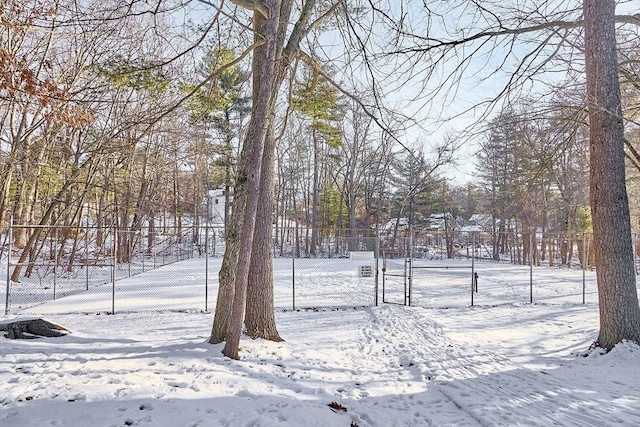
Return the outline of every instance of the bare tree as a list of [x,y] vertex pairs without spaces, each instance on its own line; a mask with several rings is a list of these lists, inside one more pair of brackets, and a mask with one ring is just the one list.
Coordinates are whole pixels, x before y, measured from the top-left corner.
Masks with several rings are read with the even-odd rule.
[[[94,9],[81,2],[64,1],[56,2],[9,0],[2,12],[2,38],[7,35],[16,43],[3,44],[0,68],[0,109],[5,125],[0,132],[3,141],[2,149],[11,148],[2,167],[2,212],[10,201],[23,224],[38,224],[44,227],[31,229],[22,227],[32,235],[17,236],[23,249],[20,261],[33,260],[39,253],[47,236],[44,226],[55,225],[73,226],[81,223],[84,205],[94,205],[98,224],[121,225],[127,232],[121,240],[120,256],[127,259],[135,243],[134,234],[144,222],[158,200],[176,201],[165,193],[156,199],[152,198],[153,188],[158,189],[156,150],[147,150],[143,141],[156,141],[152,134],[159,128],[156,124],[180,107],[181,99],[168,90],[171,67],[158,65],[143,55],[161,57],[164,46],[158,43],[160,37],[149,30],[167,28],[160,15],[170,11],[163,6],[150,8],[142,2],[125,3],[118,0],[104,1],[104,8]],[[73,239],[68,265],[72,265],[79,239],[65,234],[59,241],[57,253],[62,254],[66,239]],[[19,264],[11,274],[16,281],[24,268]],[[95,237],[99,247],[103,241],[101,228]],[[24,273],[30,275],[31,263]],[[166,42],[167,32],[161,36]]]
[[[357,228],[369,230],[370,223],[367,214],[367,208],[360,219],[357,210],[358,201],[362,200],[364,195],[364,181],[366,176],[372,173],[375,166],[372,153],[374,145],[372,134],[372,119],[365,115],[356,103],[352,102],[348,104],[349,109],[344,132],[345,137],[341,149],[341,165],[335,171],[336,180],[341,183],[341,194],[346,203],[347,213],[347,219],[346,224],[349,250],[357,250],[355,237]],[[375,175],[370,178],[375,179]]]
[[[406,59],[406,67],[410,71],[422,66],[424,82],[421,100],[428,106],[438,102],[447,104],[462,90],[471,90],[489,83],[498,88],[491,97],[477,97],[465,111],[454,111],[453,116],[472,110],[480,122],[506,100],[534,94],[542,99],[551,95],[554,79],[545,79],[545,73],[563,70],[579,75],[584,72],[579,59],[582,45],[586,47],[586,57],[591,135],[591,202],[597,259],[601,306],[602,330],[599,345],[608,349],[624,338],[639,341],[638,303],[633,272],[633,254],[629,230],[629,216],[624,173],[623,128],[619,96],[616,51],[615,24],[640,26],[638,15],[615,15],[615,0],[553,3],[549,1],[517,3],[509,2],[481,2],[461,0],[441,3],[424,3],[423,7],[415,6],[411,14],[394,17],[395,8],[378,14],[378,22],[388,23],[391,34],[384,35],[389,42],[388,54]],[[416,22],[427,28],[425,32],[415,32]]]
[[[259,257],[263,254],[258,247],[255,234],[258,215],[259,200],[272,200],[272,165],[266,165],[262,158],[273,159],[274,142],[273,137],[274,115],[278,92],[286,72],[298,49],[302,38],[308,32],[316,1],[308,1],[304,3],[291,33],[287,31],[292,17],[293,1],[268,0],[255,2],[239,2],[245,7],[253,11],[254,40],[258,47],[254,50],[252,64],[253,82],[252,113],[240,163],[233,216],[236,222],[240,221],[242,225],[237,234],[228,236],[238,241],[237,252],[225,252],[225,258],[233,261],[231,267],[234,271],[232,283],[220,283],[221,293],[224,287],[233,286],[233,302],[230,312],[215,313],[212,340],[220,339],[213,334],[221,328],[215,325],[228,319],[228,326],[225,337],[226,343],[223,352],[226,356],[237,359],[240,339],[244,319],[250,268],[254,257]],[[260,277],[260,286],[273,286],[273,277]],[[260,234],[268,240],[263,247],[271,248],[271,232]],[[274,328],[261,326],[254,330],[271,330]],[[268,197],[260,198],[261,191],[267,192]],[[272,205],[271,201],[268,206],[270,220]],[[262,318],[271,320],[273,316],[266,316]],[[265,222],[259,222],[258,226],[264,226]],[[268,275],[270,269],[262,269]]]

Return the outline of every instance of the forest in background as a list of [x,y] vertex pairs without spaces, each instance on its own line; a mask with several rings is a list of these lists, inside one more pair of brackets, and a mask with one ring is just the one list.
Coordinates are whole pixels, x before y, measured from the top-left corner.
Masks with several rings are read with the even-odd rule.
[[[208,219],[209,190],[224,189],[227,224],[241,145],[250,115],[251,77],[246,48],[251,42],[248,35],[231,24],[234,17],[211,19],[204,2],[158,2],[154,9],[141,2],[2,1],[0,50],[0,223],[5,231],[10,220],[19,225],[118,228],[124,237],[144,228],[179,230]],[[498,111],[471,128],[436,141],[402,141],[402,120],[384,129],[369,108],[371,94],[341,91],[325,75],[300,62],[289,72],[281,96],[276,139],[274,213],[276,245],[284,239],[283,229],[298,228],[307,245],[305,252],[314,257],[323,237],[373,235],[377,227],[395,223],[396,233],[404,218],[410,218],[417,229],[429,227],[430,216],[447,213],[457,220],[445,224],[445,232],[468,221],[475,214],[491,215],[488,230],[498,239],[511,233],[571,236],[590,232],[588,123],[584,97],[584,78],[577,66],[555,85],[552,95],[505,102]],[[634,229],[640,226],[638,172],[640,167],[638,117],[640,83],[637,28],[621,28],[618,40],[628,163],[628,184]],[[13,244],[25,254],[33,254],[45,239],[44,228],[19,227],[13,235]],[[473,176],[464,184],[447,176],[445,165],[472,161],[475,165]],[[474,159],[458,159],[458,148],[471,145]],[[123,238],[118,251],[125,259],[132,243]],[[340,29],[340,17],[326,24],[329,30]],[[552,60],[570,63],[560,50]],[[95,238],[99,247],[103,238],[98,231]],[[325,73],[337,73],[328,63]]]

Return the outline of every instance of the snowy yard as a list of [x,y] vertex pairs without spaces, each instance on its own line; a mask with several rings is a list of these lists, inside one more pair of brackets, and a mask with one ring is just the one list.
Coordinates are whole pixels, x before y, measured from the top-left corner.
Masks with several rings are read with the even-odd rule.
[[[242,340],[240,361],[228,360],[221,355],[222,347],[206,344],[213,316],[196,309],[202,300],[201,276],[192,259],[118,282],[116,315],[108,315],[110,301],[109,285],[0,318],[7,319],[38,313],[73,330],[71,336],[33,340],[0,340],[0,426],[5,427],[76,426],[201,426],[382,426],[640,426],[640,347],[625,342],[608,354],[586,353],[598,330],[598,313],[592,276],[587,283],[587,304],[579,304],[582,281],[561,270],[539,270],[538,304],[528,304],[528,278],[508,266],[487,267],[481,275],[478,306],[469,307],[467,300],[453,304],[434,302],[440,309],[382,304],[378,307],[277,312],[277,322],[285,343]],[[335,272],[316,270],[316,285],[353,292],[365,286],[363,294],[371,296],[370,284],[342,277]],[[285,285],[287,272],[278,267],[275,280]],[[140,290],[153,284],[161,287],[151,297]],[[427,295],[418,283],[414,298],[426,299]],[[346,410],[330,408],[333,401]],[[184,303],[192,297],[196,307]],[[60,314],[74,311],[87,314]]]
[[[221,264],[221,258],[209,258],[208,263],[208,276],[205,280],[205,258],[195,258],[151,270],[139,275],[118,280],[113,288],[110,283],[84,291],[84,286],[73,285],[75,294],[52,301],[53,287],[25,279],[11,284],[10,313],[55,314],[110,312],[114,309],[116,313],[167,310],[213,310],[217,293],[217,274]],[[360,277],[357,270],[361,265],[375,262],[352,261],[344,258],[294,259],[277,257],[274,261],[275,304],[278,311],[302,308],[347,308],[373,306],[375,302],[375,277]],[[535,302],[549,304],[579,304],[583,301],[593,304],[597,304],[597,290],[594,272],[571,268],[533,267],[483,261],[475,263],[473,271],[478,275],[478,291],[473,294],[473,305],[493,305]],[[467,260],[415,260],[412,280],[405,279],[404,264],[402,260],[387,260],[385,278],[380,274],[378,282],[378,301],[403,304],[409,292],[411,305],[432,308],[467,307],[471,305],[471,263]],[[0,301],[5,302],[5,286],[0,286]],[[58,290],[65,289],[65,281],[59,281]],[[49,301],[45,305],[33,301]],[[384,269],[381,260],[379,270]]]

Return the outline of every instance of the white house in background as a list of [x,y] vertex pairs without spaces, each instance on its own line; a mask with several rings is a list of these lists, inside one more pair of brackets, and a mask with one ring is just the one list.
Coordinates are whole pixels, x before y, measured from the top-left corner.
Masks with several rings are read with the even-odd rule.
[[460,226],[458,222],[451,213],[447,212],[445,213],[441,213],[431,214],[428,219],[428,229],[431,231],[444,231],[448,229],[454,229],[459,230]]
[[493,219],[491,214],[473,214],[469,219],[464,227],[462,227],[462,231],[469,232],[474,232],[491,231]]
[[207,217],[210,222],[214,224],[224,224],[225,210],[225,190],[221,189],[214,189],[208,191],[208,200],[205,201],[207,208],[208,213]]

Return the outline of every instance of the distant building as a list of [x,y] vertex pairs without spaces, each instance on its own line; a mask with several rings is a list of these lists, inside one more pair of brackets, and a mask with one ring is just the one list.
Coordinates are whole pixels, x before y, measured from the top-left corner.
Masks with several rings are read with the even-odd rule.
[[214,189],[208,191],[208,200],[205,201],[207,206],[207,218],[211,223],[216,224],[224,224],[226,199],[225,198],[225,190],[221,189]]
[[493,220],[491,214],[473,214],[469,219],[464,227],[462,227],[462,231],[467,232],[475,232],[492,231],[492,226]]
[[451,230],[459,230],[460,226],[456,218],[455,218],[450,212],[443,213],[431,214],[428,219],[428,231],[444,231],[448,229]]

